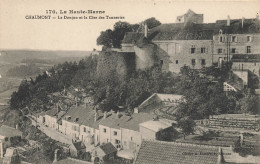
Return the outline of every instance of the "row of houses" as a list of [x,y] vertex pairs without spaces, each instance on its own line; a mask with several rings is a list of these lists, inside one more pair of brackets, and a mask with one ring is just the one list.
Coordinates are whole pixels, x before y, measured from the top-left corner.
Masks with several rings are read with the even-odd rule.
[[172,132],[172,127],[173,121],[165,119],[160,119],[156,118],[153,114],[145,113],[135,113],[131,115],[132,116],[123,113],[111,111],[102,113],[101,111],[97,110],[91,105],[82,105],[78,106],[75,106],[66,111],[60,111],[55,108],[48,111],[44,114],[38,114],[37,119],[38,123],[48,127],[54,129],[76,141],[81,141],[87,146],[91,145],[94,146],[100,145],[111,142],[118,150],[124,149],[125,150],[130,150],[133,152],[137,150],[143,140],[157,140],[160,133],[168,134]]
[[163,24],[148,30],[148,27],[143,33],[137,32],[127,32],[122,42],[122,48],[116,51],[125,52],[125,53],[130,52],[135,53],[136,67],[138,69],[147,68],[157,63],[161,66],[163,70],[179,73],[182,66],[188,66],[193,69],[200,69],[211,66],[215,64],[221,65],[225,61],[233,61],[233,69],[244,70],[249,70],[258,76],[260,75],[259,69],[260,65],[259,56],[260,58],[260,49],[259,45],[260,39],[260,21],[258,15],[256,18],[248,19],[243,18],[239,19],[232,19],[228,16],[227,20],[218,20],[214,23],[203,23],[203,14],[197,14],[191,10],[190,10],[185,14],[176,18],[182,17],[180,22],[178,18],[176,22],[177,23]]

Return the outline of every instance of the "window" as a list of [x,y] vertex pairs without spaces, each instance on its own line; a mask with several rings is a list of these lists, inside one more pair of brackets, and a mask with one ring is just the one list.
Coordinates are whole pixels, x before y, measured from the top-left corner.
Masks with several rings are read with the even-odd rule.
[[178,64],[178,60],[176,60],[176,64]]
[[195,48],[191,48],[191,54],[195,53]]
[[86,132],[86,127],[84,127],[84,132]]
[[222,35],[219,39],[220,42],[223,42],[223,38]]
[[201,59],[201,65],[205,65],[206,64],[205,59]]
[[236,49],[237,48],[232,48],[231,51],[231,53],[235,53]]
[[193,59],[191,60],[193,67],[195,64],[195,59]]
[[120,141],[116,139],[115,140],[115,144],[120,144]]
[[103,132],[106,133],[106,128],[105,129],[104,127]]
[[163,64],[163,60],[160,60],[160,65],[162,68]]
[[201,53],[206,53],[206,48],[202,47],[204,48],[201,48]]
[[132,136],[131,138],[131,142],[133,140]]
[[7,138],[6,136],[5,141],[8,141],[8,137]]
[[220,47],[218,50],[218,54],[221,54],[222,53],[222,49]]
[[247,42],[251,42],[252,41],[252,37],[251,36],[247,36]]
[[247,46],[247,53],[251,53],[251,46]]
[[114,132],[114,136],[117,136],[117,132],[115,130]]
[[231,38],[231,42],[236,42],[236,36],[232,36]]

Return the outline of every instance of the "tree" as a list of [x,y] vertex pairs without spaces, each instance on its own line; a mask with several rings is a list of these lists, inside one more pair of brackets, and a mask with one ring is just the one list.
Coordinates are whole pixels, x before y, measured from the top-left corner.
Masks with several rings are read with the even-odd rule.
[[143,22],[147,24],[148,29],[151,29],[155,27],[160,25],[162,23],[154,18],[156,17],[152,17],[147,19]]
[[195,122],[191,119],[187,117],[183,117],[185,118],[182,118],[178,120],[177,121],[177,125],[182,131],[182,132],[185,140],[185,136],[190,134],[194,132],[195,124]]
[[120,22],[117,22],[114,24],[113,37],[112,39],[113,47],[118,48],[120,48],[121,44],[121,40],[122,41],[124,37],[126,32],[130,32],[132,31],[132,27],[128,22],[124,22],[118,21]]
[[257,107],[258,98],[254,95],[248,94],[250,95],[246,95],[244,98],[240,99],[240,103],[241,107],[240,106],[241,111],[243,111],[245,113],[250,113],[255,114],[259,112],[258,105]]
[[97,45],[103,45],[107,47],[112,47],[113,31],[110,29],[109,29],[105,31],[102,31],[100,35],[97,39]]

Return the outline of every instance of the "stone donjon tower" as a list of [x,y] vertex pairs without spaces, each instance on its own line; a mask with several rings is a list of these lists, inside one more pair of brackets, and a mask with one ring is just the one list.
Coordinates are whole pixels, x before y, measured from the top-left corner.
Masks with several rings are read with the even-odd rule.
[[193,11],[189,9],[184,15],[178,16],[177,15],[176,23],[184,23],[184,24],[188,22],[196,23],[201,24],[203,23],[203,14],[197,14]]

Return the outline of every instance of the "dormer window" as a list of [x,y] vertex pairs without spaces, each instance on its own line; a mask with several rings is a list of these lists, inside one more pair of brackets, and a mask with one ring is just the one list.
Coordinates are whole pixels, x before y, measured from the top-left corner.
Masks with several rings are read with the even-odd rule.
[[219,42],[223,42],[223,37],[221,36],[220,35]]
[[79,118],[75,118],[74,122],[78,122],[79,120]]
[[236,36],[232,36],[231,38],[231,42],[237,42],[237,37]]
[[247,36],[247,42],[251,42],[252,41],[252,37],[251,36]]
[[223,34],[223,30],[220,29],[219,31],[219,35],[222,35]]

